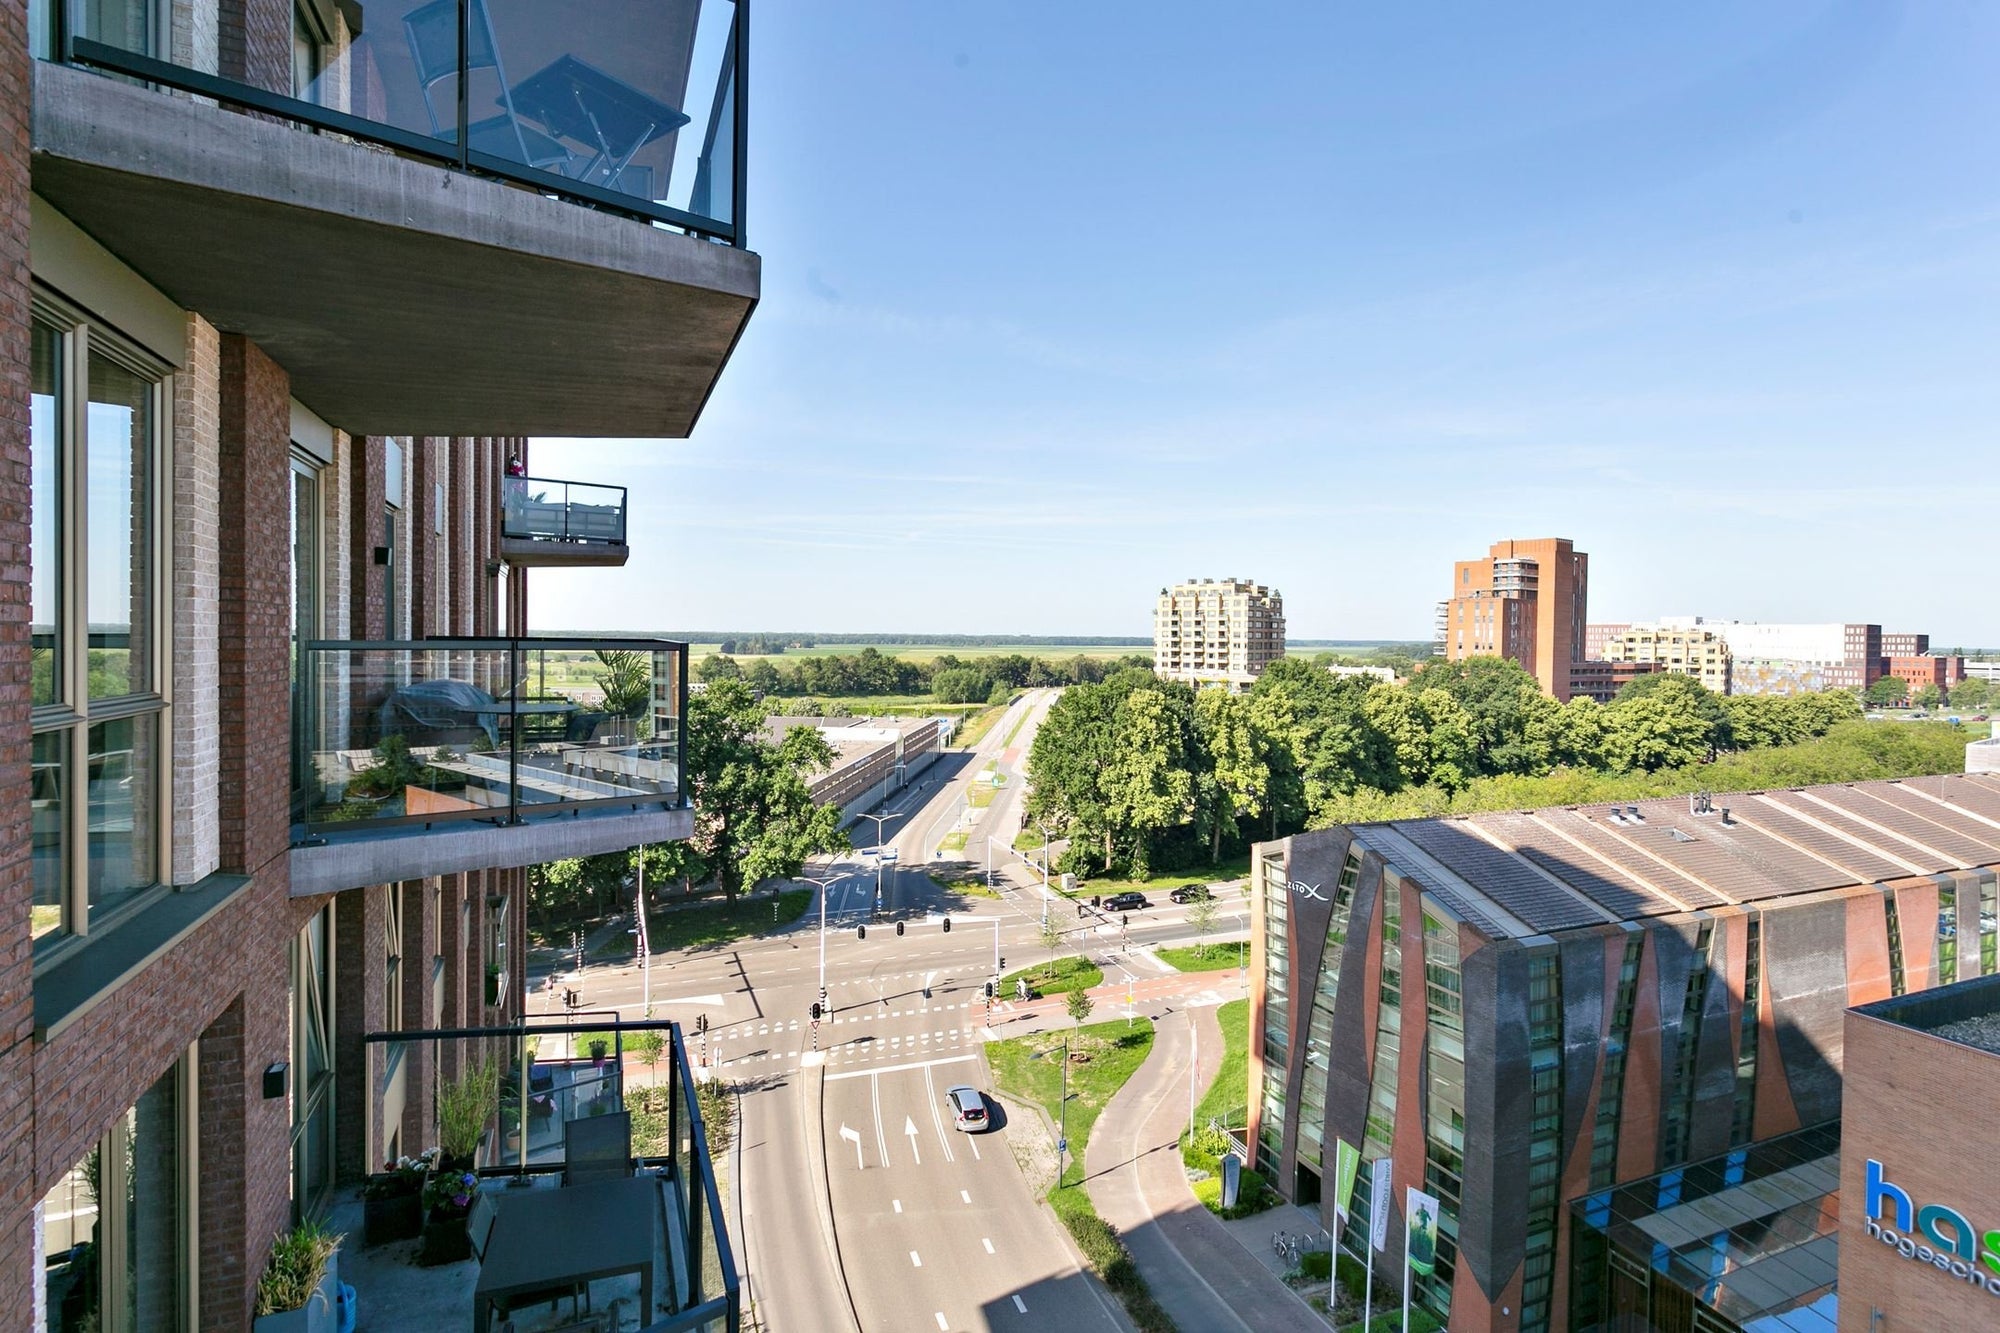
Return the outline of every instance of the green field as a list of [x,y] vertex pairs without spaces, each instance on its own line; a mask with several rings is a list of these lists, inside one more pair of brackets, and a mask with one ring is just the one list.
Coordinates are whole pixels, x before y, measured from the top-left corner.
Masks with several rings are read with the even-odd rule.
[[1012,972],[1001,978],[1001,998],[1013,998],[1016,980],[1026,980],[1032,991],[1043,996],[1093,989],[1103,983],[1103,972],[1099,966],[1082,957],[1068,956],[1057,958],[1052,969],[1047,958],[1035,965]]

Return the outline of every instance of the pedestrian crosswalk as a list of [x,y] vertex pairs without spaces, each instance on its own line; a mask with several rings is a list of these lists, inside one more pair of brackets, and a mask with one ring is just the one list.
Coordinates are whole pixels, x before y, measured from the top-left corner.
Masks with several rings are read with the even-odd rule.
[[[962,1028],[955,1028],[828,1044],[821,1050],[822,1062],[830,1065],[881,1062],[978,1043],[978,1034]],[[754,1052],[743,1056],[723,1059],[716,1068],[723,1070],[789,1069],[798,1067],[805,1052],[801,1049]]]

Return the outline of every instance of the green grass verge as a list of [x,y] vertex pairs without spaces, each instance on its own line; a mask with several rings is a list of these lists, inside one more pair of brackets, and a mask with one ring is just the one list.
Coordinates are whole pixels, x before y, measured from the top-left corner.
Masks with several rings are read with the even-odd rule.
[[1102,968],[1086,959],[1074,956],[1057,958],[1052,974],[1047,961],[1008,974],[1002,978],[1001,998],[1013,998],[1015,979],[1025,979],[1034,993],[1045,996],[1065,993],[1076,990],[1090,990],[1104,983]]
[[1154,951],[1160,958],[1180,972],[1202,972],[1234,970],[1238,967],[1238,943],[1231,942],[1208,945],[1205,953],[1199,947],[1163,947]]
[[[1245,878],[1250,874],[1249,857],[1247,853],[1240,856],[1225,859],[1219,863],[1159,874],[1146,879],[1093,878],[1079,884],[1079,892],[1091,894],[1109,894],[1131,890],[1146,892],[1171,889],[1194,884],[1210,884]],[[1217,895],[1225,904],[1233,900],[1229,892]]]
[[1216,1012],[1224,1043],[1223,1059],[1216,1076],[1197,1107],[1196,1122],[1205,1126],[1211,1119],[1217,1119],[1227,1128],[1246,1124],[1248,1098],[1247,1063],[1249,1002],[1246,998],[1230,1001],[1218,1007]]
[[[813,899],[811,889],[790,889],[779,892],[775,900],[767,896],[740,898],[733,904],[721,902],[670,911],[653,910],[648,917],[649,941],[654,956],[678,951],[714,948],[744,938],[771,933],[795,921]],[[592,958],[602,961],[630,958],[636,954],[635,937],[622,933],[591,953]]]
[[[1082,1183],[1088,1139],[1102,1108],[1144,1061],[1153,1044],[1153,1025],[1144,1019],[1128,1032],[1121,1021],[1086,1026],[1073,1035],[1076,1048],[1090,1054],[1089,1061],[1069,1065],[1069,1106],[1065,1130],[1070,1148],[1069,1165],[1048,1197],[1051,1206],[1099,1276],[1119,1298],[1142,1333],[1169,1333],[1177,1327],[1151,1294],[1114,1229],[1099,1217]],[[1056,1032],[989,1043],[986,1051],[997,1087],[1008,1095],[1040,1104],[1055,1122],[1062,1123],[1064,1033]]]
[[954,830],[943,837],[939,844],[939,850],[946,852],[956,852],[965,850],[969,836],[965,830]]
[[964,897],[992,899],[998,899],[1003,896],[999,891],[986,885],[982,872],[976,870],[968,872],[931,872],[929,876],[935,886],[946,892]]
[[981,706],[980,711],[968,714],[952,737],[952,745],[957,748],[970,749],[980,742],[1004,713],[1006,706],[999,705]]
[[1003,748],[1011,748],[1028,721],[1033,709],[1024,709],[1021,716],[1009,731],[1003,742]]

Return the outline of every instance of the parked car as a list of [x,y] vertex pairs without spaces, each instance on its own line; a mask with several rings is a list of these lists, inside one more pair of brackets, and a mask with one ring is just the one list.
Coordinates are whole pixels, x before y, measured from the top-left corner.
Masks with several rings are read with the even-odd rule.
[[1144,894],[1136,891],[1129,891],[1109,896],[1103,900],[1104,910],[1118,912],[1149,908],[1151,904]]
[[988,1127],[988,1116],[983,1094],[970,1086],[959,1085],[948,1088],[944,1098],[953,1115],[955,1127],[962,1132],[980,1132]]
[[1207,886],[1196,884],[1175,889],[1169,895],[1172,902],[1176,904],[1184,904],[1211,899],[1213,895]]

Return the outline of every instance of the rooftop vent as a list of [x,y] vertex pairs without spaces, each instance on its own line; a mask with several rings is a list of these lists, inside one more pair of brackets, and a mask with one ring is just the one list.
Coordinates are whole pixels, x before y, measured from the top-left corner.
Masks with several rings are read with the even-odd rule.
[[1681,843],[1692,843],[1698,840],[1695,837],[1678,828],[1670,828],[1669,832],[1672,840]]
[[1638,806],[1634,805],[1629,805],[1626,809],[1629,819],[1634,822],[1644,822],[1644,818]]

